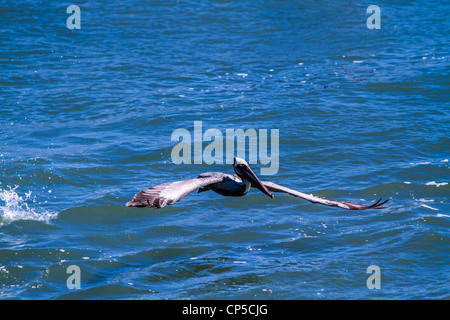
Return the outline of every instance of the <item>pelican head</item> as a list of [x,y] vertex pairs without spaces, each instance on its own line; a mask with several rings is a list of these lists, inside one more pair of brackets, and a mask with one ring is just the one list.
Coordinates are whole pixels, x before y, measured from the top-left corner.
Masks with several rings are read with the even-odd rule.
[[262,192],[272,198],[274,197],[259,179],[252,170],[248,164],[244,159],[236,157],[234,157],[233,162],[233,167],[236,173],[244,182],[246,181],[250,182],[253,186],[257,188]]

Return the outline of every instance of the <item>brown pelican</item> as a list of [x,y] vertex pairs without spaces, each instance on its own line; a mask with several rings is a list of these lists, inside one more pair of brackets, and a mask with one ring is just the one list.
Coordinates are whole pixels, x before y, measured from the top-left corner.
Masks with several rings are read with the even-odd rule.
[[218,172],[209,172],[200,174],[197,178],[160,184],[137,193],[133,199],[126,204],[129,207],[147,207],[160,208],[177,202],[190,193],[198,189],[201,192],[211,190],[225,196],[243,196],[248,193],[251,187],[255,187],[268,196],[272,198],[275,196],[270,192],[279,192],[302,198],[310,202],[352,210],[377,209],[382,209],[387,207],[383,206],[388,200],[381,202],[381,198],[376,202],[370,205],[366,205],[347,201],[342,201],[330,200],[312,195],[313,194],[307,194],[278,185],[272,182],[262,181],[256,176],[246,161],[240,158],[234,157],[233,164],[235,175]]

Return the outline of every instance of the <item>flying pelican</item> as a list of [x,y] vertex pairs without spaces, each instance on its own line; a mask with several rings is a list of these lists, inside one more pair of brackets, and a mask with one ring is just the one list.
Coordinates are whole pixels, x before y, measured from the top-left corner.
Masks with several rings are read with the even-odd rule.
[[197,178],[160,184],[142,191],[136,194],[133,199],[126,204],[129,207],[148,207],[159,208],[176,203],[188,194],[198,189],[198,193],[210,190],[225,196],[243,196],[247,194],[251,187],[255,187],[268,196],[272,198],[275,196],[270,192],[279,192],[302,198],[310,202],[330,206],[334,206],[351,210],[378,209],[388,208],[383,206],[388,200],[381,202],[381,198],[376,202],[370,205],[366,205],[347,201],[342,201],[330,200],[312,195],[313,194],[307,194],[278,185],[272,182],[264,181],[260,181],[246,161],[240,158],[234,157],[233,161],[233,165],[236,175],[228,174],[220,172],[209,172],[200,174]]

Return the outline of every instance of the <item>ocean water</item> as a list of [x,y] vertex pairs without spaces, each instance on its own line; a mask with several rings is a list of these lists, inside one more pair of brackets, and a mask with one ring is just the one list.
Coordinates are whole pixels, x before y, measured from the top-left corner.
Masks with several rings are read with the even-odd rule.
[[[1,1],[0,12],[0,299],[449,299],[450,261],[450,95],[449,84],[450,6],[447,1],[399,1],[378,3],[346,1],[225,1],[110,1],[51,1]],[[192,193],[174,205],[159,209],[125,207],[136,192],[160,183],[191,178],[208,171],[234,172],[230,164],[174,164],[171,155],[176,142],[171,140],[172,133],[181,127],[193,133],[195,121],[201,121],[204,129],[279,130],[279,166],[277,174],[259,177],[288,187],[327,198],[369,203],[381,197],[390,199],[387,210],[350,211],[318,205],[277,193],[273,200],[254,190],[242,198],[223,197],[212,192]],[[368,29],[366,8],[375,3],[381,8],[380,29]],[[80,6],[80,29],[67,28],[67,7],[72,4]],[[381,286],[370,290],[367,283],[373,281]],[[379,273],[368,272],[369,266],[377,266]],[[264,164],[253,164],[256,174]],[[78,278],[79,288],[70,287]],[[80,268],[72,275],[70,266]]]

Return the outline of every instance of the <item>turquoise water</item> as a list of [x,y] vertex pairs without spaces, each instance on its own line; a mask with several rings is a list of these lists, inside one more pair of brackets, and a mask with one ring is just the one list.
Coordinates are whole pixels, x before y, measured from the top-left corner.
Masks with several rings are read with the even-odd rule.
[[[0,8],[0,297],[4,299],[449,299],[450,198],[449,5],[446,1],[399,1],[381,4],[381,29],[366,28],[368,2],[334,1],[169,1],[77,2],[81,10],[81,29],[69,30],[66,25],[68,3],[52,1],[1,2]],[[260,178],[323,197],[369,203],[378,198],[390,198],[388,210],[349,211],[322,206],[279,194],[273,200],[254,190],[242,198],[223,197],[212,192],[190,194],[179,203],[159,210],[124,206],[136,192],[160,183],[190,178],[207,171],[234,172],[230,164],[174,164],[170,155],[175,144],[170,135],[178,128],[194,131],[194,121],[202,121],[203,129],[279,129],[279,171]],[[372,265],[380,267],[380,289],[367,289],[367,268]],[[80,271],[80,289],[68,289],[68,267],[76,264]],[[262,163],[252,165],[258,174]]]

